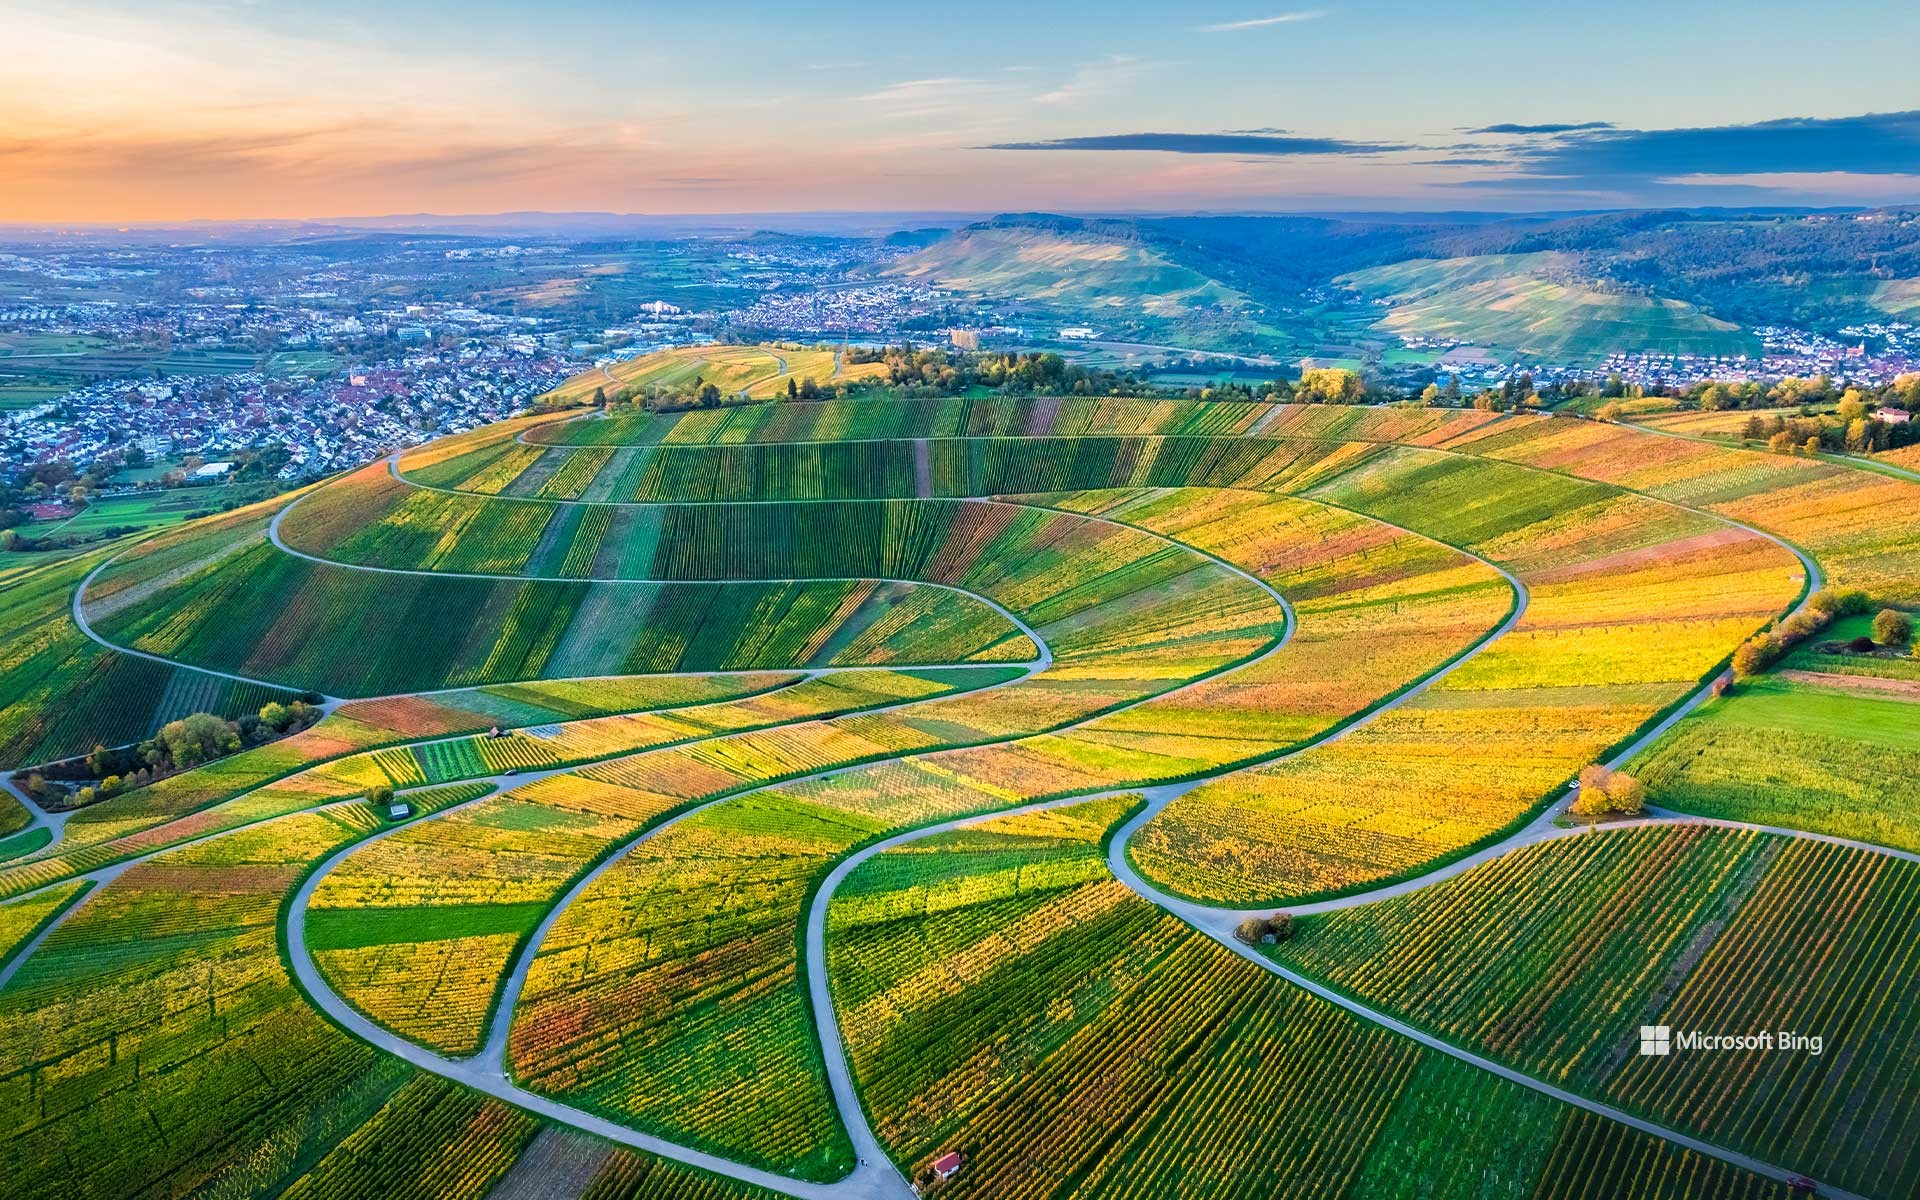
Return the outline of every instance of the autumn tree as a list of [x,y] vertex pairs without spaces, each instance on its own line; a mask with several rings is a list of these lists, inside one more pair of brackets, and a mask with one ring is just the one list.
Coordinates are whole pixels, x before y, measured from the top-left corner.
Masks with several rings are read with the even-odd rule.
[[1295,386],[1294,399],[1304,403],[1350,404],[1360,402],[1365,396],[1365,385],[1358,373],[1338,368],[1309,368],[1303,372]]
[[1905,646],[1912,642],[1913,634],[1913,620],[1908,614],[1894,609],[1883,609],[1874,618],[1872,627],[1874,640],[1881,645],[1892,646]]
[[1758,634],[1738,647],[1732,657],[1732,667],[1737,678],[1746,679],[1763,673],[1779,658],[1780,644],[1769,634]]
[[1585,817],[1636,816],[1646,812],[1646,792],[1643,784],[1631,775],[1596,763],[1581,770],[1576,795],[1568,810],[1571,814]]

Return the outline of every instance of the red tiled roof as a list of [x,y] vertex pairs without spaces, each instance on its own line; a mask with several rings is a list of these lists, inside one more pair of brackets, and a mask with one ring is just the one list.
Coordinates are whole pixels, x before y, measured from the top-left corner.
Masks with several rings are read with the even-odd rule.
[[934,1171],[941,1174],[947,1174],[958,1169],[963,1164],[964,1158],[957,1150],[948,1153],[935,1161],[933,1165]]

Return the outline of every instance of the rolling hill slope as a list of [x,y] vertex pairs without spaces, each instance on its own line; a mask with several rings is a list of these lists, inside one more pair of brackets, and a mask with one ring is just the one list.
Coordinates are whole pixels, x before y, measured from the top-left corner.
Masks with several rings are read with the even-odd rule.
[[1144,240],[1126,236],[1121,228],[1093,222],[1006,220],[967,227],[887,266],[884,274],[978,295],[1040,303],[1066,310],[1176,319],[1203,309],[1239,310],[1250,303],[1245,295],[1176,260]]
[[1387,312],[1374,328],[1402,335],[1452,338],[1547,359],[1597,358],[1615,350],[1712,355],[1758,353],[1758,338],[1681,300],[1602,288],[1579,273],[1574,256],[1553,251],[1444,259],[1418,259],[1352,272],[1335,280],[1371,300],[1384,302]]

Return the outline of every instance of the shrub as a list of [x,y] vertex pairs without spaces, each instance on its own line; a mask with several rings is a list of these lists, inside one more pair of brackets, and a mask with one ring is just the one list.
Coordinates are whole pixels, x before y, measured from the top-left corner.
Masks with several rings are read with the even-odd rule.
[[1884,609],[1874,617],[1872,628],[1874,640],[1881,645],[1894,646],[1908,645],[1913,639],[1913,622],[1911,616],[1896,609]]
[[1780,657],[1782,647],[1772,635],[1763,633],[1755,636],[1740,646],[1733,655],[1732,664],[1736,676],[1743,679],[1763,673]]
[[1834,617],[1852,616],[1864,614],[1871,607],[1867,594],[1860,591],[1839,592],[1830,588],[1824,588],[1810,595],[1807,607]]
[[1276,913],[1267,918],[1251,917],[1243,920],[1236,929],[1235,934],[1237,939],[1248,945],[1273,944],[1289,940],[1293,932],[1293,921],[1290,913]]
[[1849,650],[1856,653],[1867,653],[1876,649],[1877,645],[1872,637],[1862,635],[1851,640],[1846,645]]
[[1794,644],[1820,631],[1830,622],[1832,616],[1818,610],[1810,609],[1790,615],[1782,624],[1782,640],[1788,645]]

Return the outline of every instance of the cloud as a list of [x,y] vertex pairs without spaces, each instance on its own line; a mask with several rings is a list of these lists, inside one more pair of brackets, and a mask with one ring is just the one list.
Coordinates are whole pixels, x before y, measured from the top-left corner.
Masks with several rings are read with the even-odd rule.
[[853,97],[861,103],[894,104],[903,101],[917,101],[932,96],[945,94],[957,89],[977,87],[983,82],[977,79],[962,77],[941,77],[903,81],[886,85],[874,91]]
[[1312,21],[1328,15],[1328,10],[1302,10],[1276,14],[1269,16],[1197,26],[1199,32],[1230,32]]
[[1741,125],[1653,130],[1607,128],[1583,132],[1515,152],[1522,173],[1535,176],[1561,175],[1590,180],[1632,182],[1702,176],[1843,173],[1870,175],[1920,174],[1920,110],[1832,118],[1787,118]]
[[949,76],[900,81],[853,97],[855,103],[871,107],[879,116],[891,120],[905,120],[977,111],[984,105],[1012,98],[1011,84],[971,77]]
[[1068,81],[1056,88],[1033,97],[1034,103],[1052,105],[1068,104],[1117,91],[1135,82],[1149,69],[1149,65],[1135,56],[1114,55],[1105,59],[1079,66]]
[[1320,137],[1289,137],[1242,133],[1160,133],[1144,132],[991,144],[980,148],[997,150],[1120,151],[1264,156],[1329,155],[1361,155],[1408,149],[1401,145],[1362,142]]
[[1611,129],[1615,128],[1614,123],[1601,121],[1576,123],[1524,124],[1503,123],[1486,126],[1463,131],[1472,134],[1527,135],[1554,134]]

